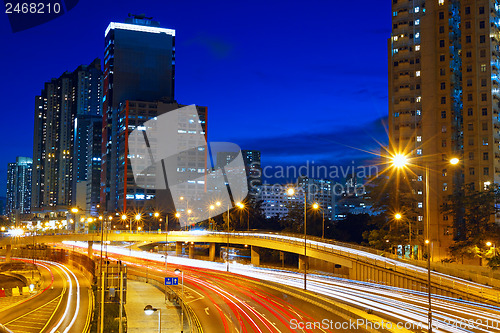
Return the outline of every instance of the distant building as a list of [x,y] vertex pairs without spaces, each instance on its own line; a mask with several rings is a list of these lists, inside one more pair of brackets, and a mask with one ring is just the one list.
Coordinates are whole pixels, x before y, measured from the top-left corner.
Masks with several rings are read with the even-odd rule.
[[[97,121],[101,114],[102,86],[102,76],[99,59],[95,59],[90,65],[82,65],[72,72],[65,72],[58,78],[45,83],[44,88],[35,101],[35,117],[33,155],[32,212],[44,214],[57,211],[56,215],[64,215],[68,208],[77,203],[77,197],[86,195],[85,187],[77,194],[77,183],[86,180],[89,135],[89,119],[93,117]],[[85,204],[80,208],[85,209]]]
[[[241,150],[241,152],[245,166],[246,173],[247,179],[248,184],[247,184],[250,196],[255,197],[258,195],[259,188],[262,184],[261,152],[256,150]],[[220,168],[225,166],[235,159],[238,153],[236,152],[218,152],[216,156],[216,166]]]
[[364,187],[360,186],[355,178],[348,178],[345,183],[342,193],[337,197],[334,208],[334,219],[339,220],[345,218],[349,214],[372,214],[370,207],[366,200],[365,195]]
[[324,209],[324,213],[325,219],[334,220],[335,195],[334,194],[333,187],[335,183],[331,180],[319,179],[315,179],[307,177],[300,177],[297,182],[300,187],[304,188],[307,194],[308,201],[312,203],[314,202],[318,203],[322,210]]
[[[175,30],[161,28],[159,22],[140,16],[131,15],[123,23],[111,22],[105,32],[104,84],[103,113],[102,165],[101,176],[101,208],[110,211],[114,211],[122,208],[125,193],[120,171],[123,167],[125,151],[123,145],[119,146],[123,139],[118,136],[123,132],[123,112],[126,101],[138,101],[135,108],[139,108],[139,101],[150,101],[142,104],[155,106],[155,101],[162,100],[172,103],[174,99],[175,53]],[[146,114],[138,114],[133,121],[138,123],[145,122],[152,114],[156,114],[156,110],[150,110],[146,109],[140,110]],[[136,192],[129,194],[136,196]]]
[[32,159],[27,157],[17,157],[15,163],[9,163],[7,173],[7,185],[6,206],[5,215],[6,215],[13,220],[21,214],[26,214],[30,213],[31,209],[32,166]]
[[263,211],[266,218],[278,217],[282,217],[288,215],[288,210],[287,206],[291,205],[299,205],[304,203],[304,193],[301,191],[296,192],[294,196],[290,196],[286,193],[287,187],[286,185],[278,184],[271,185],[270,183],[261,185],[257,196],[257,200],[261,201],[261,207]]

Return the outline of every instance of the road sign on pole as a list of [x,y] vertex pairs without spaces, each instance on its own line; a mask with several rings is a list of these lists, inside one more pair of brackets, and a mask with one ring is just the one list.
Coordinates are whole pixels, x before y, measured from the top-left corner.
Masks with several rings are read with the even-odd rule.
[[178,278],[176,277],[165,277],[165,281],[164,284],[167,285],[178,285]]

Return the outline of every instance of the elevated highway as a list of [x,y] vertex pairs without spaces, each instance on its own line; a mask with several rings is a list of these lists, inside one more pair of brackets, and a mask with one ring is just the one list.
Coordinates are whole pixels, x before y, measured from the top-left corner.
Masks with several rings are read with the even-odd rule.
[[[182,245],[187,243],[191,253],[196,243],[202,243],[209,244],[209,260],[215,260],[216,244],[222,244],[245,245],[251,247],[251,261],[254,266],[258,266],[260,262],[260,253],[263,248],[292,253],[299,255],[299,269],[310,259],[343,267],[344,276],[352,280],[370,282],[423,292],[427,292],[427,269],[411,263],[400,260],[395,256],[371,249],[344,243],[324,240],[312,237],[307,239],[307,258],[303,257],[305,244],[303,236],[291,234],[285,234],[258,232],[217,232],[195,231],[187,232],[175,231],[167,233],[113,231],[106,234],[106,240],[113,242],[144,242],[148,243],[163,242],[176,242],[176,248],[180,249]],[[438,294],[466,299],[486,301],[494,303],[500,303],[500,290],[489,285],[480,284],[437,272],[432,273],[432,292]],[[0,238],[0,245],[7,248],[7,257],[12,246],[18,246],[35,243],[60,243],[64,241],[81,241],[88,242],[90,251],[94,242],[101,242],[101,233],[82,233],[44,234],[16,237],[8,237]]]

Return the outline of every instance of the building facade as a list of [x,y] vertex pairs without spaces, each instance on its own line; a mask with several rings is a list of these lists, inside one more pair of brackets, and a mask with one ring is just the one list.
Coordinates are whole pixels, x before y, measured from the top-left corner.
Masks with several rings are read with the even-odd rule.
[[334,191],[334,187],[335,183],[331,180],[308,178],[310,177],[300,177],[297,181],[298,185],[303,188],[306,192],[308,196],[308,201],[318,203],[321,209],[324,213],[325,220],[333,220],[335,216],[335,201],[336,199]]
[[[45,83],[44,88],[35,101],[35,110],[33,156],[32,211],[41,213],[66,210],[77,202],[77,182],[86,180],[89,131],[87,117],[100,117],[101,113],[102,85],[102,76],[99,59],[95,59],[90,65],[82,65],[72,72],[65,72],[58,78]],[[81,195],[85,196],[85,190]]]
[[7,173],[7,183],[6,204],[5,215],[15,222],[15,218],[21,214],[29,214],[31,211],[32,163],[32,159],[27,157],[17,157],[15,163],[9,163]]
[[119,184],[117,183],[119,168],[124,161],[120,161],[118,144],[120,128],[118,123],[120,110],[127,101],[145,101],[154,102],[162,99],[167,102],[174,102],[175,58],[175,30],[161,28],[159,22],[140,16],[130,15],[124,23],[111,22],[105,32],[104,81],[102,144],[101,149],[102,158],[101,173],[101,208],[110,211],[118,210],[118,204],[121,200],[117,197]]
[[[266,218],[279,217],[285,217],[288,213],[288,207],[292,206],[299,206],[304,204],[304,191],[297,191],[293,196],[287,195],[287,190],[288,186],[280,184],[262,184],[258,193],[257,200],[261,201],[261,208],[263,211]],[[294,187],[294,184],[289,186]]]
[[[163,188],[159,189],[155,185],[162,176],[158,177],[158,172],[163,173],[156,165],[151,165],[145,177],[150,178],[134,177],[129,155],[131,153],[128,146],[130,133],[136,129],[141,128],[147,121],[155,120],[163,114],[184,107],[176,102],[165,102],[125,101],[119,108],[117,122],[119,128],[116,143],[119,161],[115,179],[113,181],[116,185],[115,204],[116,210],[121,212],[132,211],[173,211],[171,194]],[[195,154],[191,152],[180,152],[179,156],[168,160],[176,164],[169,168],[170,164],[166,162],[168,171],[176,170],[175,179],[189,187],[197,186],[204,190],[204,184],[190,184],[194,179],[206,176],[207,160],[205,150]],[[206,143],[206,122],[207,108],[202,106],[196,106],[197,116],[199,123],[195,125],[191,119],[179,119],[177,123],[177,135],[181,136],[189,131],[191,126],[195,129],[199,125],[203,133],[196,133],[205,136],[204,147]],[[181,212],[185,210],[183,206],[176,209]],[[152,142],[153,138],[150,138],[149,144],[157,144]],[[194,207],[194,201],[190,204]]]
[[[242,157],[244,162],[247,180],[248,193],[252,198],[256,198],[262,184],[261,152],[256,150],[241,150]],[[216,166],[220,168],[225,166],[235,159],[239,152],[217,152],[216,157]]]
[[[440,207],[454,191],[459,191],[465,185],[478,189],[500,180],[500,126],[498,121],[500,96],[498,72],[499,68],[499,19],[500,9],[498,1],[479,0],[475,1],[458,0],[412,1],[394,0],[392,7],[392,34],[388,42],[389,64],[389,129],[391,152],[410,155],[416,167],[404,177],[413,184],[417,214],[414,218],[417,234],[422,235],[416,242],[422,243],[424,239],[430,239],[432,246],[432,259],[438,260],[448,256],[447,249],[453,242],[454,237],[460,238],[460,221],[441,213]],[[429,206],[425,206],[426,168],[428,172],[428,184]],[[454,167],[448,162],[452,158],[460,158],[460,163]]]

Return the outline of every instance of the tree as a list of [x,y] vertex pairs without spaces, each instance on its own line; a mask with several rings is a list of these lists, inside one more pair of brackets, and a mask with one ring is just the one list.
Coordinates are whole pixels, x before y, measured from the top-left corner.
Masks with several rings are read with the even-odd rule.
[[458,259],[478,257],[480,260],[485,259],[493,258],[492,264],[495,262],[494,255],[489,253],[486,243],[487,240],[493,241],[499,239],[499,227],[495,222],[495,214],[499,212],[500,196],[500,191],[498,185],[493,184],[483,190],[479,191],[468,185],[463,186],[461,189],[448,197],[448,201],[441,206],[441,213],[448,215],[453,216],[454,242],[450,247],[450,253],[452,257]]
[[[414,190],[409,180],[412,177],[403,171],[399,171],[391,175],[380,175],[371,179],[367,186],[367,199],[375,213],[372,217],[363,236],[368,242],[370,246],[380,249],[387,249],[397,245],[409,243],[411,228],[411,234],[412,244],[419,243],[423,243],[422,239],[416,237],[415,228],[418,216],[417,205],[417,201],[414,196]],[[395,214],[402,214],[400,219],[395,218]]]

